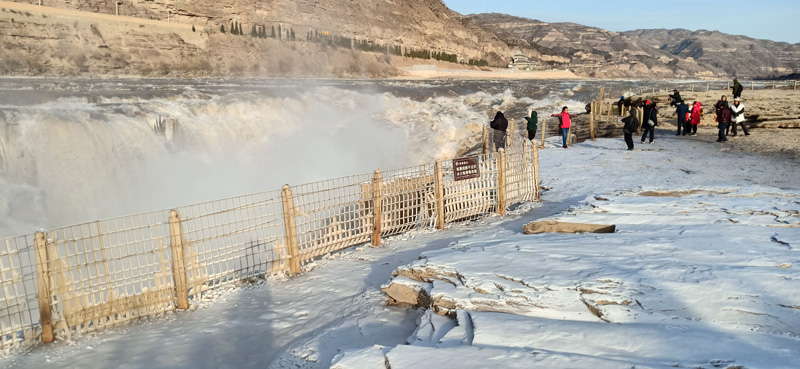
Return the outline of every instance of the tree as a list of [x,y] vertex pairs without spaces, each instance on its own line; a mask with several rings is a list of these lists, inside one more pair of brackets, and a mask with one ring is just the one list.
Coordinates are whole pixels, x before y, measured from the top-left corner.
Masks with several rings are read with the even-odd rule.
[[283,26],[279,24],[278,29],[278,38],[281,39],[283,38],[282,27]]
[[220,28],[220,32],[224,34],[225,33],[226,33],[224,25],[221,25]]
[[244,34],[243,31],[241,23],[239,21],[238,25],[237,30],[238,28],[238,33],[239,35],[243,35]]
[[271,38],[275,38],[276,37],[275,26],[273,25],[272,24],[272,28],[270,36]]
[[196,32],[195,26],[193,24],[192,26],[192,31],[195,32]]
[[253,24],[251,30],[251,37],[258,37],[258,34],[256,30],[256,26],[257,25]]

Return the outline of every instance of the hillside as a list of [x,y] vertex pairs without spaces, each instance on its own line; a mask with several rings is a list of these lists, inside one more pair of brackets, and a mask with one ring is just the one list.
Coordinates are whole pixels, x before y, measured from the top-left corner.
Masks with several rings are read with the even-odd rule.
[[699,30],[694,32],[683,29],[654,29],[624,32],[623,34],[636,39],[640,42],[683,58],[692,58],[699,63],[716,67],[722,69],[727,75],[748,78],[776,78],[789,75],[800,71],[800,44],[792,44],[756,39],[739,35],[731,35],[715,31]]
[[[7,75],[132,75],[190,77],[198,76],[369,77],[385,77],[400,74],[392,60],[399,58],[384,51],[391,47],[400,47],[403,53],[419,50],[457,55],[460,60],[481,59],[496,65],[504,64],[509,48],[495,36],[473,25],[463,25],[458,14],[450,10],[439,0],[399,0],[376,3],[368,1],[297,1],[281,0],[262,3],[235,0],[223,3],[198,1],[122,3],[117,17],[112,3],[96,1],[54,3],[50,6],[37,6],[16,2],[0,2],[0,73]],[[376,52],[362,52],[336,46],[337,37],[370,42],[380,50]],[[254,26],[269,33],[277,29],[283,37],[250,37]],[[233,24],[240,25],[244,36],[235,36],[230,33]],[[316,37],[312,43],[307,40],[309,33]],[[451,68],[463,67],[453,63]]]
[[726,34],[714,31],[663,30],[640,30],[618,33],[571,23],[547,23],[536,20],[493,13],[472,15],[468,17],[484,28],[495,32],[502,40],[545,65],[565,66],[584,76],[599,77],[662,78],[697,78],[718,77],[775,78],[798,72],[800,68],[800,43],[795,45]]

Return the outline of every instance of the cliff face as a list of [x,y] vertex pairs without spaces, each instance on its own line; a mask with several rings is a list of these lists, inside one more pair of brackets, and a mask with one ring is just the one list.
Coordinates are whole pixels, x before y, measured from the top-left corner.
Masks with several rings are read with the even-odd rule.
[[694,32],[683,29],[666,30],[661,28],[653,30],[638,30],[622,33],[630,37],[638,39],[640,42],[682,58],[692,58],[699,63],[712,66],[720,69],[730,76],[749,78],[775,78],[792,74],[800,71],[800,44],[791,44],[750,38],[745,36],[724,34],[716,31],[699,30]]
[[[378,53],[364,53],[305,42],[308,31],[369,41],[388,46],[401,46],[405,50],[428,50],[457,55],[465,61],[471,58],[487,60],[496,65],[504,64],[510,48],[495,36],[468,22],[463,22],[460,15],[448,9],[441,0],[327,0],[277,0],[259,1],[229,0],[218,2],[202,0],[165,2],[161,0],[122,2],[117,16],[114,2],[92,0],[46,3],[40,7],[21,3],[0,2],[0,59],[6,61],[22,54],[21,62],[8,64],[3,71],[7,74],[84,74],[213,75],[379,77],[398,73],[391,65],[392,57]],[[254,38],[249,35],[253,25],[266,27],[268,34],[273,28],[294,31],[297,41]],[[241,23],[245,36],[234,36],[229,34],[232,22]],[[220,32],[220,26],[226,27],[227,35]],[[186,68],[186,73],[180,73],[178,67]]]
[[469,16],[479,25],[494,32],[504,41],[543,63],[574,69],[577,73],[594,77],[673,78],[735,77],[756,78],[778,77],[798,72],[800,68],[800,43],[795,45],[726,34],[714,31],[662,30],[639,30],[619,33],[570,23],[551,23],[499,14],[480,14]]

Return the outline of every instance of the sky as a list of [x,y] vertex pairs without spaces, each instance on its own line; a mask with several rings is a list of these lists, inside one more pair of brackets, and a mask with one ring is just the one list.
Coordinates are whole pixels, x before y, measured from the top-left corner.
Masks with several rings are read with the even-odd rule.
[[800,17],[800,3],[796,0],[745,1],[739,0],[698,0],[694,1],[678,0],[656,3],[621,1],[576,0],[572,1],[502,0],[444,0],[445,5],[464,15],[490,12],[501,13],[553,23],[558,22],[571,22],[618,32],[639,29],[675,28],[716,30],[724,33],[792,43],[800,43],[800,27],[795,26]]

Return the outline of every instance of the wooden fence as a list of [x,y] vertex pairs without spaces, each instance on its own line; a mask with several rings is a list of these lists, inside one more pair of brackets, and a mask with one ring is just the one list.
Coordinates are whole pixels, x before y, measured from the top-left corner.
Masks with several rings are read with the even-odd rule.
[[179,309],[186,309],[210,290],[280,274],[300,274],[303,265],[325,254],[367,242],[379,246],[382,238],[417,228],[443,228],[448,223],[484,216],[492,212],[504,213],[509,205],[539,199],[537,147],[521,137],[512,138],[507,150],[477,155],[479,174],[476,178],[455,181],[452,162],[444,161],[398,170],[352,176],[204,203],[64,227],[0,241],[0,349],[6,350],[97,331],[144,317],[156,316]]

